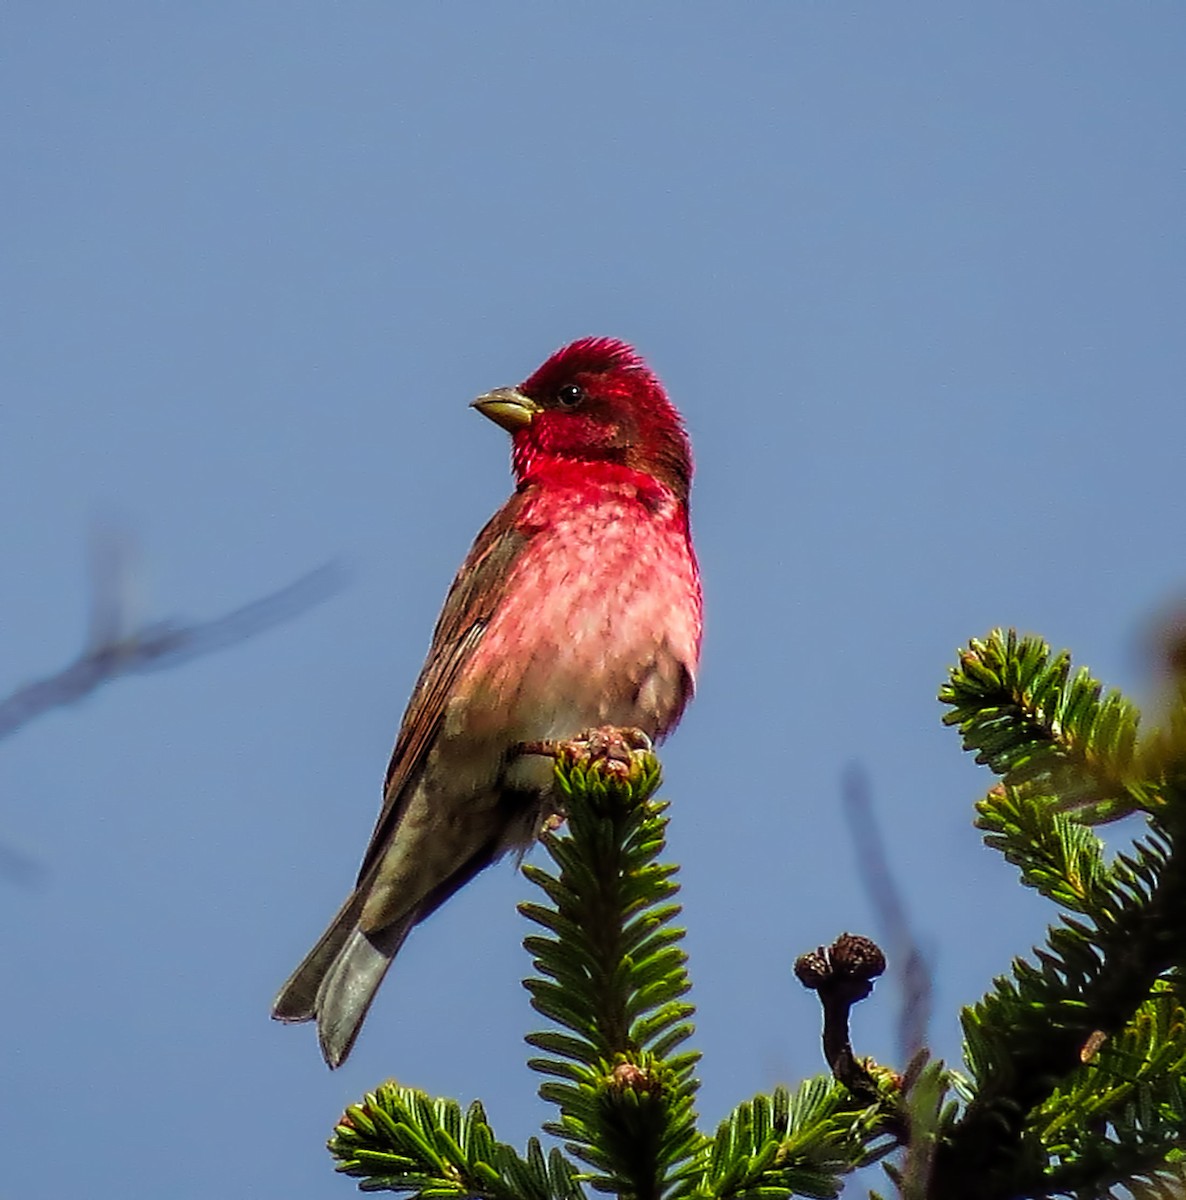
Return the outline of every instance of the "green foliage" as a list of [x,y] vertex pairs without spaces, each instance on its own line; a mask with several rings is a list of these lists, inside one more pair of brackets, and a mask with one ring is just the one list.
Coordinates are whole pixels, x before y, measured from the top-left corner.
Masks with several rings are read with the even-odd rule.
[[1102,696],[1101,685],[1083,668],[1072,677],[1070,655],[1066,650],[1052,656],[1048,644],[1036,637],[1020,637],[1011,629],[1007,634],[996,630],[986,641],[973,640],[940,693],[940,700],[952,708],[943,721],[959,728],[966,749],[976,752],[976,760],[1016,785],[1040,785],[1060,808],[1073,809],[1079,822],[1090,824],[1117,819],[1145,807],[1142,788],[1133,776],[1139,715],[1133,705],[1114,691]]
[[876,1107],[857,1104],[844,1086],[822,1076],[803,1082],[794,1094],[778,1087],[771,1097],[760,1095],[741,1105],[721,1124],[711,1144],[708,1160],[697,1178],[693,1195],[726,1198],[779,1198],[789,1196],[830,1197],[838,1195],[843,1176],[857,1166],[866,1165],[894,1148],[895,1143],[885,1132],[883,1115]]
[[[777,1200],[791,1196],[836,1197],[851,1171],[882,1158],[902,1200],[1012,1200],[1016,1197],[1186,1197],[1186,668],[1180,670],[1159,731],[1139,738],[1137,709],[1038,639],[999,632],[969,644],[939,695],[968,749],[1000,778],[976,807],[984,840],[1059,910],[1044,942],[963,1013],[965,1075],[921,1054],[901,1073],[852,1055],[847,1035],[849,999],[840,1004],[827,952],[808,956],[826,1014],[825,1046],[837,1078],[823,1076],[743,1102],[708,1136],[695,1123],[696,1063],[675,866],[663,862],[667,806],[653,799],[660,767],[648,749],[606,750],[604,739],[556,747],[556,785],[567,806],[567,826],[541,838],[550,863],[523,869],[541,896],[520,909],[537,930],[525,939],[536,973],[525,984],[546,1027],[528,1035],[542,1095],[556,1110],[544,1130],[562,1143],[546,1155],[534,1138],[523,1155],[496,1141],[483,1112],[389,1083],[346,1112],[329,1145],[342,1171],[359,1178],[361,1189],[407,1192],[423,1198],[474,1196],[500,1200],[583,1200],[589,1189],[635,1200]],[[1094,827],[1134,814],[1146,822],[1142,837],[1111,854]]]
[[554,1150],[546,1161],[538,1140],[531,1139],[524,1159],[509,1146],[495,1141],[480,1103],[474,1102],[464,1114],[455,1100],[430,1099],[420,1092],[389,1081],[345,1112],[329,1145],[341,1172],[361,1178],[360,1190],[408,1192],[426,1199],[477,1196],[498,1200],[576,1200],[584,1194],[563,1157]]
[[1140,1173],[1150,1180],[1160,1173],[1170,1180],[1181,1177],[1175,1166],[1185,1160],[1182,1117],[1186,1110],[1186,1012],[1172,983],[1160,980],[1125,1028],[1101,1042],[1099,1048],[1059,1083],[1048,1099],[1031,1113],[1027,1135],[1040,1143],[1058,1167],[1051,1172],[1058,1194],[1098,1195],[1100,1182],[1124,1183]]
[[[1106,694],[1084,669],[1072,676],[1067,653],[1053,655],[1042,640],[998,632],[966,649],[939,697],[953,709],[944,720],[959,727],[965,746],[1002,778],[976,807],[986,842],[1020,869],[1022,880],[1065,910],[1031,961],[1019,958],[982,1001],[964,1011],[965,1056],[970,1074],[965,1107],[937,1151],[932,1186],[936,1196],[1105,1195],[1109,1186],[1178,1178],[1178,1148],[1186,1135],[1186,1041],[1175,991],[1186,963],[1186,857],[1182,842],[1186,797],[1173,780],[1174,738],[1158,735],[1145,745],[1137,741],[1138,713],[1123,696]],[[1147,835],[1110,862],[1091,825],[1138,812],[1146,817]]]

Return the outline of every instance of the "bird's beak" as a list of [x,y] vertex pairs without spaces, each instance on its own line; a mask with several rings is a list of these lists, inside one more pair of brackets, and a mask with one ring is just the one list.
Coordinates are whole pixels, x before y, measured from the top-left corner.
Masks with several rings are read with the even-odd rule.
[[471,406],[512,434],[529,425],[540,409],[536,403],[513,388],[501,388],[486,394],[474,401]]

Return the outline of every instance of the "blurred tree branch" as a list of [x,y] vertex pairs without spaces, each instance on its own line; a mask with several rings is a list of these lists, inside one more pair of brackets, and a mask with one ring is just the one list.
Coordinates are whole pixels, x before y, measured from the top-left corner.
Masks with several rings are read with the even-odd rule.
[[298,616],[341,589],[344,571],[337,563],[324,564],[280,588],[207,621],[185,622],[174,620],[137,623],[133,612],[129,548],[126,542],[103,535],[93,540],[91,556],[92,598],[87,642],[76,659],[55,673],[19,687],[0,700],[0,740],[51,710],[78,702],[103,685],[124,676],[172,668],[192,659],[233,646]]
[[877,821],[868,774],[860,765],[851,764],[842,777],[842,804],[856,853],[859,879],[866,892],[882,938],[888,948],[889,962],[899,964],[896,969],[902,994],[902,1007],[899,1022],[899,1052],[903,1061],[912,1061],[926,1046],[932,1006],[932,974],[907,914],[904,898],[894,875],[889,854]]

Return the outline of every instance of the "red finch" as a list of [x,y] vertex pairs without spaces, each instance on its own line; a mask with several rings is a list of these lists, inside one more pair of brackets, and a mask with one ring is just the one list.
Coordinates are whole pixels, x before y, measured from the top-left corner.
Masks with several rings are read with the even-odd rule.
[[596,726],[638,727],[658,741],[675,726],[692,694],[701,638],[701,593],[687,510],[692,464],[686,433],[660,382],[630,346],[609,338],[585,338],[558,351],[518,388],[498,389],[476,400],[473,407],[511,433],[515,492],[477,537],[446,598],[426,661],[407,707],[386,776],[384,802],[351,895],[276,998],[272,1016],[283,1021],[317,1020],[321,1051],[331,1068],[346,1059],[383,977],[410,930],[504,852],[529,846],[554,808],[551,761],[516,751],[523,742],[571,738]]

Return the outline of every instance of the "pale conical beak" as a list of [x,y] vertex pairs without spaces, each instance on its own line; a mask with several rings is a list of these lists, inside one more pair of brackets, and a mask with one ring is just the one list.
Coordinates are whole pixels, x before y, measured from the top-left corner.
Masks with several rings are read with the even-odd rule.
[[501,388],[490,392],[480,397],[472,403],[472,407],[512,434],[530,424],[536,414],[540,409],[536,403],[513,388]]

